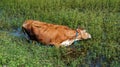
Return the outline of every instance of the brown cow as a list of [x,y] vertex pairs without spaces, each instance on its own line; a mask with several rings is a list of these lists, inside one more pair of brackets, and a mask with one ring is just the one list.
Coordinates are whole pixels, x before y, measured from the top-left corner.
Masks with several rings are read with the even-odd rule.
[[83,29],[79,29],[79,28],[75,30],[72,29],[66,26],[60,25],[48,24],[50,23],[36,21],[32,20],[28,20],[24,22],[22,28],[29,38],[29,39],[37,41],[43,43],[47,45],[55,45],[56,47],[63,46],[67,46],[71,45],[74,41],[85,39],[91,38],[91,35],[84,30]]

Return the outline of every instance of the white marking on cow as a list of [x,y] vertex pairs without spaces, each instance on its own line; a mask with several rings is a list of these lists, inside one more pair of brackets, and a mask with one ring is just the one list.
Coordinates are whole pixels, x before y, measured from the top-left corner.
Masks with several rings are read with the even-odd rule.
[[73,40],[66,40],[64,41],[59,45],[64,46],[68,46],[72,44],[73,42]]
[[72,44],[74,42],[80,40],[78,39],[75,39],[71,40],[66,40],[64,41],[59,45],[64,46],[68,46]]

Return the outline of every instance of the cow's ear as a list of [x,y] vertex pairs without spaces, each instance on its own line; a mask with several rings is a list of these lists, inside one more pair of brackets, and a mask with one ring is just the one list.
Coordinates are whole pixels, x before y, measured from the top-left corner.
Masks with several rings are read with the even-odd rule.
[[83,32],[86,32],[86,30],[83,30]]
[[81,32],[82,34],[86,32],[86,30],[81,30]]
[[76,30],[78,33],[80,29],[78,28]]

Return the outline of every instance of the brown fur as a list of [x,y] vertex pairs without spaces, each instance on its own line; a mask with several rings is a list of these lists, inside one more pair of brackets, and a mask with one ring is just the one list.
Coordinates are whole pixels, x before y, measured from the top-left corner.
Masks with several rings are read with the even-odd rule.
[[[51,44],[56,46],[60,46],[60,42],[61,43],[64,41],[69,39],[70,40],[77,38],[76,37],[76,30],[74,30],[66,26],[60,25],[50,24],[45,22],[41,22],[32,20],[28,20],[24,22],[22,28],[23,26],[23,30],[24,28],[28,33],[30,37],[30,39],[35,40],[39,42],[41,42],[47,45]],[[82,36],[81,31],[84,29],[78,29],[78,38],[81,39],[79,40],[84,39],[85,35]]]

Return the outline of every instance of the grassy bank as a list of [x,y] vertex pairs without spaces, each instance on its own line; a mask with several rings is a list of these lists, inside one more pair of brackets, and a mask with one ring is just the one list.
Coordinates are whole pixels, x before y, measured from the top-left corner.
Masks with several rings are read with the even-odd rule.
[[[0,5],[0,66],[15,67],[63,67],[67,66],[74,67],[96,67],[94,66],[103,67],[119,67],[120,65],[120,30],[120,1],[118,0],[1,0]],[[23,22],[28,19],[31,19],[43,21],[45,22],[59,24],[68,26],[75,29],[78,25],[79,25],[84,28],[92,35],[92,39],[83,41],[80,41],[71,48],[65,48],[57,49],[54,47],[46,46],[42,46],[42,44],[38,43],[28,43],[22,35],[21,34],[23,33],[19,33],[20,36],[16,36],[10,33],[16,32],[20,32],[18,30],[21,26]]]

